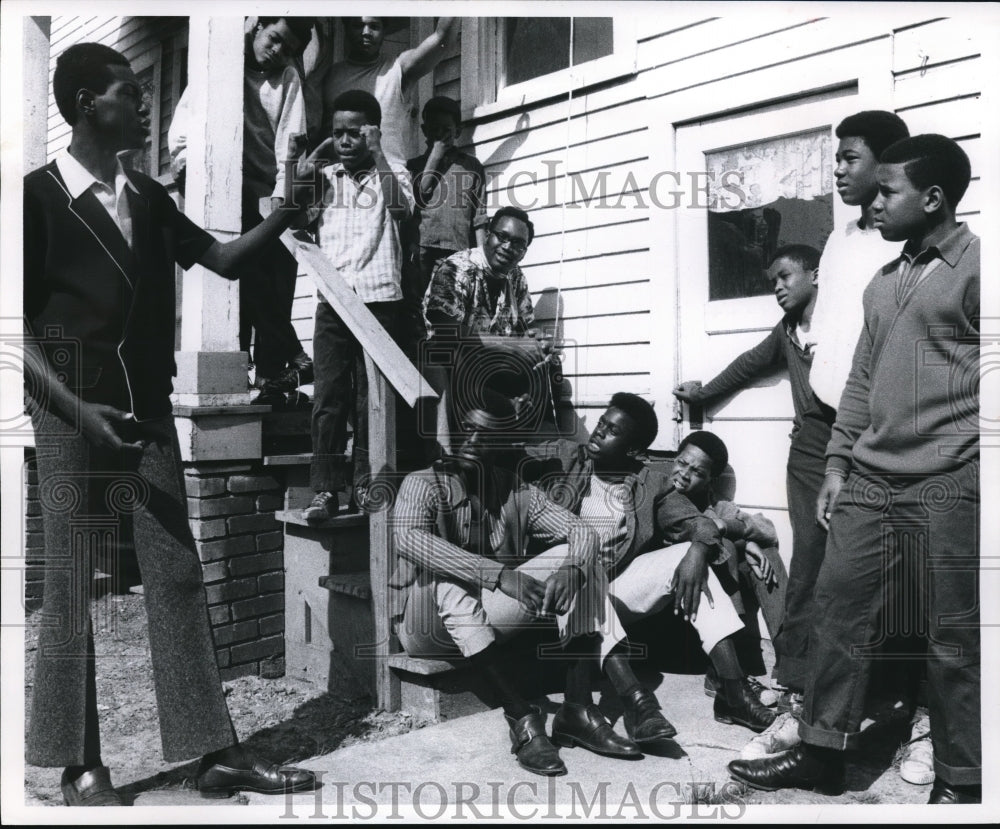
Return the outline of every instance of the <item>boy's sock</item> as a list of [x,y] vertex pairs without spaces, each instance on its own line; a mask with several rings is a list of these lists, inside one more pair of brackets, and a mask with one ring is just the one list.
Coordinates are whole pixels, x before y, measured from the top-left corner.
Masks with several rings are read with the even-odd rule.
[[565,648],[566,653],[575,655],[567,664],[565,701],[572,704],[589,705],[593,703],[592,692],[592,668],[596,661],[599,651],[600,641],[596,635],[578,636],[570,641]]

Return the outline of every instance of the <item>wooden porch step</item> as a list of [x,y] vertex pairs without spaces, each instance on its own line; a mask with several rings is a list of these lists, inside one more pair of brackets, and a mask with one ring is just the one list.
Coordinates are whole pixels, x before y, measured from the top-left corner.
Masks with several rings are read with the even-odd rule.
[[421,676],[433,676],[455,672],[464,668],[460,663],[451,661],[411,657],[404,653],[399,653],[388,656],[388,663],[391,669]]
[[287,509],[275,511],[275,519],[284,523],[315,529],[341,529],[357,527],[366,527],[368,523],[368,515],[363,513],[338,515],[333,518],[320,522],[309,522],[301,517],[301,509]]

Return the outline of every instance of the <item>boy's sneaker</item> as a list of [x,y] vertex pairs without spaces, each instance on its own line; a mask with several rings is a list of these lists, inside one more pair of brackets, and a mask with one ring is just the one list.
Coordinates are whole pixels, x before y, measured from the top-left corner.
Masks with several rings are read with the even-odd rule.
[[740,753],[741,758],[745,760],[759,759],[785,750],[797,745],[800,741],[798,733],[798,720],[791,714],[786,712],[778,716],[768,728],[750,740]]
[[932,783],[935,779],[933,746],[930,734],[930,722],[927,710],[920,708],[914,716],[910,740],[906,744],[900,761],[899,772],[900,776],[904,781],[916,785],[926,785]]
[[336,493],[325,491],[316,493],[311,503],[302,512],[302,518],[310,523],[319,523],[330,519],[336,516],[339,509],[339,501]]
[[797,717],[801,716],[803,704],[803,694],[791,691],[786,689],[780,695],[776,703],[776,710],[781,714],[790,713],[793,717]]

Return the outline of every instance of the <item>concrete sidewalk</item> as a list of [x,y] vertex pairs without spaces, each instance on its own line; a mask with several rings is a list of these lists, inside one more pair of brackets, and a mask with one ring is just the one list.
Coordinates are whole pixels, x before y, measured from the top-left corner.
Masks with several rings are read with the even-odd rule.
[[[730,780],[726,766],[754,734],[743,727],[720,724],[713,719],[712,700],[704,694],[702,675],[665,674],[655,693],[679,734],[636,761],[613,760],[577,748],[560,750],[569,775],[548,779],[521,770],[511,752],[506,725],[499,709],[436,724],[376,742],[357,744],[301,764],[322,775],[322,791],[289,796],[285,816],[370,819],[378,803],[385,819],[395,817],[488,819],[510,815],[524,819],[600,819],[629,818],[663,820],[678,816],[685,804],[700,803],[701,817],[737,818],[747,803],[926,803],[930,788],[903,783],[882,755],[879,769],[849,767],[847,792],[836,799],[799,791],[772,793],[747,792]],[[553,695],[544,702],[549,727],[560,697]],[[274,805],[274,799],[250,794],[251,805]],[[613,724],[619,733],[625,733],[620,720]],[[895,746],[888,746],[889,761]]]

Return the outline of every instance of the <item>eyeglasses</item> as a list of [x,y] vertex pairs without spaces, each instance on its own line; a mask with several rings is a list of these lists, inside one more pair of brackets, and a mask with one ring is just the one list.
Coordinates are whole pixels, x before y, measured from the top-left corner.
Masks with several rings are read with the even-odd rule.
[[504,233],[490,230],[490,234],[495,237],[501,247],[506,247],[517,253],[525,253],[528,247],[528,242],[522,239],[512,237]]

